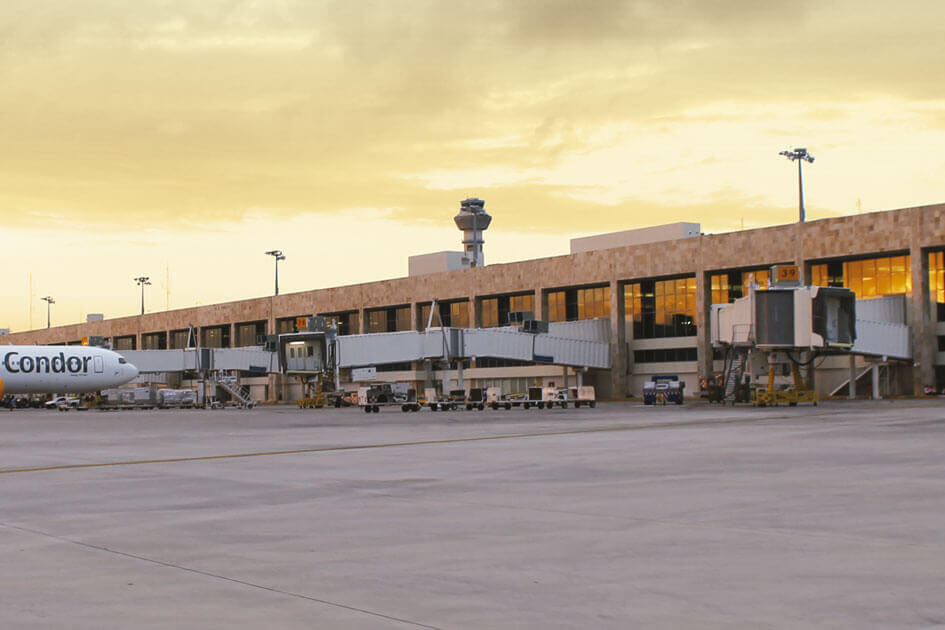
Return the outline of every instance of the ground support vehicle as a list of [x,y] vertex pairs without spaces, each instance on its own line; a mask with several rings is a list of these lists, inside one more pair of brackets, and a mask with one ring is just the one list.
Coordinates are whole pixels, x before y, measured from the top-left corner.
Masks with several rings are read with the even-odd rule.
[[474,409],[482,411],[485,407],[486,393],[486,388],[471,388],[466,397],[466,410],[472,410]]
[[679,405],[683,404],[684,397],[685,381],[680,380],[677,375],[662,375],[653,377],[653,380],[645,382],[643,388],[643,396],[644,404],[648,405],[672,403]]
[[157,391],[155,387],[145,386],[141,387],[114,388],[102,390],[96,408],[105,410],[128,409],[149,409],[157,407]]
[[456,410],[462,408],[466,403],[466,395],[465,390],[451,390],[449,394],[438,395],[435,388],[426,388],[424,392],[424,397],[422,405],[428,407],[434,411],[439,411]]
[[791,367],[793,382],[793,387],[782,389],[775,389],[775,377],[776,369],[773,362],[769,368],[767,388],[757,388],[752,391],[752,404],[759,407],[774,406],[784,403],[794,407],[799,403],[811,403],[816,407],[819,401],[819,395],[816,390],[806,388],[797,363],[793,361]]
[[67,396],[58,396],[48,401],[44,404],[47,409],[52,409],[54,408],[60,411],[68,411],[72,409],[80,409],[81,399],[77,397]]
[[542,409],[552,409],[555,405],[565,408],[571,403],[577,408],[583,406],[596,407],[596,401],[594,386],[583,386],[576,388],[559,388],[552,386],[534,386],[528,388],[526,392],[502,395],[498,388],[489,388],[492,392],[487,392],[487,405],[493,409],[508,409],[519,406],[525,409],[535,408]]
[[417,398],[416,390],[403,383],[392,383],[358,388],[357,404],[364,409],[365,413],[378,413],[381,407],[400,406],[403,412],[420,410],[420,402]]
[[592,408],[596,407],[596,389],[592,386],[582,386],[568,389],[568,401],[572,403],[576,409],[585,406]]
[[177,408],[195,408],[197,405],[197,398],[196,391],[189,389],[177,389],[163,388],[157,390],[157,406],[162,409]]

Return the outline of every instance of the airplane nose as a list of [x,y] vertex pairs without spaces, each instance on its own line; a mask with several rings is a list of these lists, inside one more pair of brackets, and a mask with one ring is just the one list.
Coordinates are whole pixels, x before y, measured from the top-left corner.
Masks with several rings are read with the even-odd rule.
[[126,364],[126,369],[130,380],[131,379],[136,378],[140,373],[137,367],[132,364]]

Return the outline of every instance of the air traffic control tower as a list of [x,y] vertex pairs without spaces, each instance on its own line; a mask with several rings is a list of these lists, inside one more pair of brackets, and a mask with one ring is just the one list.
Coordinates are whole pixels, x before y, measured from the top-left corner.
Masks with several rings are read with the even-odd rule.
[[467,198],[461,202],[461,212],[453,218],[459,229],[463,231],[463,246],[469,267],[479,267],[484,266],[483,246],[484,242],[482,234],[489,227],[492,218],[484,209],[484,201],[477,198]]

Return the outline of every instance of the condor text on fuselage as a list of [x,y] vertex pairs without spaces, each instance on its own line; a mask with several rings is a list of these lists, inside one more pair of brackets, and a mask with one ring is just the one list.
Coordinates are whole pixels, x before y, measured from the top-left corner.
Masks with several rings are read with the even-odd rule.
[[94,391],[123,384],[138,376],[138,370],[117,353],[103,348],[84,346],[0,346],[0,397],[5,393],[15,394],[26,393],[74,393]]

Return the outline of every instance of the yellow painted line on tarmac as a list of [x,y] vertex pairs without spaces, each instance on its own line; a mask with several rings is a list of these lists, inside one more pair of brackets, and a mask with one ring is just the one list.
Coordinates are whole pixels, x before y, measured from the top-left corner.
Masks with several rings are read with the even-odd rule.
[[[497,435],[474,437],[371,444],[364,444],[285,450],[169,458],[133,460],[80,464],[67,464],[50,466],[12,469],[0,469],[0,474],[7,474],[109,467],[206,461],[272,456],[320,453],[358,450],[448,444],[541,437],[672,428],[681,428],[712,425],[747,424],[789,418],[798,418],[799,416],[768,416],[764,417],[735,418],[671,423],[656,423],[626,426],[592,428],[556,431]],[[800,416],[805,419],[811,416]]]

